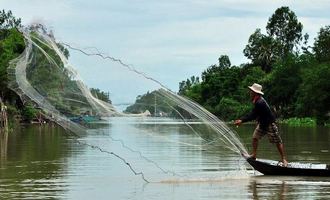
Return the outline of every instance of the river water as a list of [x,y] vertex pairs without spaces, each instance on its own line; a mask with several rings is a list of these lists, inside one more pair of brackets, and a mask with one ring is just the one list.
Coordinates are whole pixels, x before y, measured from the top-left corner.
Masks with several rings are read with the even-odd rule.
[[[207,146],[202,146],[201,141],[185,124],[168,119],[144,118],[112,118],[107,122],[91,124],[88,134],[77,137],[59,127],[50,125],[38,125],[18,126],[8,133],[1,133],[0,188],[0,199],[112,199],[116,200],[127,199],[162,199],[166,200],[177,199],[183,200],[194,199],[203,199],[207,200],[220,199],[330,199],[330,178],[320,177],[298,177],[264,176],[253,170],[240,156],[226,148],[217,145]],[[289,127],[281,125],[280,128],[282,135],[289,161],[295,161],[319,163],[330,163],[330,128],[320,127]],[[278,160],[279,156],[275,147],[265,137],[260,143],[257,157]],[[252,149],[250,143],[254,125],[245,125],[238,128],[232,127],[239,135],[240,139],[248,149]],[[198,128],[198,123],[192,123],[191,127]],[[130,167],[139,174],[134,174]]]

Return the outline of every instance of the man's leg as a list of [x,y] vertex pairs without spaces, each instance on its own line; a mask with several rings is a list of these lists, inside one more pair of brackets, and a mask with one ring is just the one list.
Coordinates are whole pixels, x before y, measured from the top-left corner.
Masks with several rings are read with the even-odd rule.
[[256,159],[257,154],[258,142],[266,133],[264,130],[260,129],[259,125],[257,125],[256,129],[254,131],[252,139],[252,154],[249,156],[251,157],[255,159]]
[[285,154],[284,147],[282,140],[279,134],[279,130],[276,124],[274,123],[272,123],[269,128],[268,136],[271,143],[275,143],[280,154],[283,165],[284,166],[286,167],[288,164]]
[[257,138],[253,138],[252,141],[252,145],[253,149],[252,152],[251,157],[255,159],[257,154],[258,143],[258,139]]
[[277,143],[276,145],[279,152],[284,166],[286,167],[288,163],[286,159],[284,151],[284,147],[283,143]]

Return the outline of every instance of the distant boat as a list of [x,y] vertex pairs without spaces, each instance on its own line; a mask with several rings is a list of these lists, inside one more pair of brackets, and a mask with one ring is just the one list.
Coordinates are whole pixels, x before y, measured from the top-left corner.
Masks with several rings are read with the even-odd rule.
[[98,116],[84,115],[83,116],[79,116],[68,118],[72,121],[76,123],[89,123],[101,120],[102,119]]

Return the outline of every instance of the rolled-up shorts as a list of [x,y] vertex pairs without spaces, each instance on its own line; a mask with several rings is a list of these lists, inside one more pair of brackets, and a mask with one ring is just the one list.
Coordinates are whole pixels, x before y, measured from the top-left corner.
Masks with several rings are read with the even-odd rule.
[[257,126],[253,134],[253,138],[260,140],[263,136],[267,135],[270,143],[281,144],[283,143],[281,137],[280,137],[278,128],[276,124],[274,123],[273,123],[269,125],[266,130],[260,128],[259,123]]

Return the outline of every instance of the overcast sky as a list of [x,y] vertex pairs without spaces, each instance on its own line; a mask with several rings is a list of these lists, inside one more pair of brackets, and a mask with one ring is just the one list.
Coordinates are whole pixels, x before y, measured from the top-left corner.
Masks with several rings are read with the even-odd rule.
[[[200,76],[201,72],[211,65],[217,63],[220,55],[228,55],[233,65],[239,65],[247,61],[242,52],[251,34],[259,27],[265,33],[265,27],[269,18],[278,7],[289,6],[291,10],[295,12],[299,20],[304,26],[303,32],[310,34],[310,42],[312,43],[320,28],[326,25],[330,25],[330,0],[324,0],[224,0],[93,0],[0,0],[0,9],[11,10],[16,17],[20,17],[25,25],[34,22],[42,22],[53,30],[57,40],[82,47],[96,47],[101,51],[114,57],[122,59],[126,63],[131,64],[137,69],[155,78],[171,89],[177,92],[179,82],[193,75]],[[83,55],[72,52],[71,61],[77,68],[87,85],[100,88],[107,91],[111,90],[104,82],[105,71],[92,72],[90,65],[98,65],[102,63],[88,60]],[[127,96],[135,96],[141,90],[134,90]],[[122,99],[118,101],[126,101]]]

